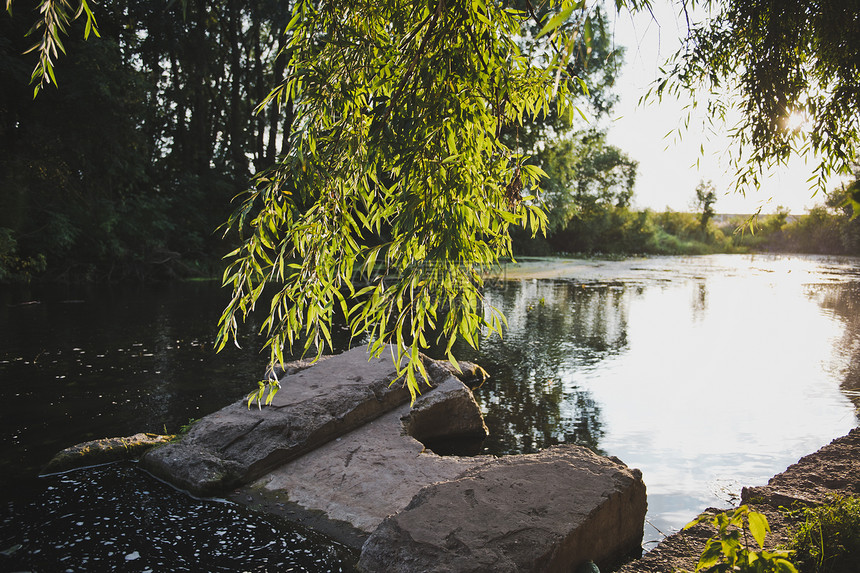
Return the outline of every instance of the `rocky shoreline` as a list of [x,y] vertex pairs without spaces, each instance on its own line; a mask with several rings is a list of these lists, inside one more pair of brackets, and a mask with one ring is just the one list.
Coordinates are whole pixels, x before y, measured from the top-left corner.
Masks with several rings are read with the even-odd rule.
[[[743,488],[741,503],[766,516],[772,531],[766,538],[766,548],[773,549],[789,541],[791,530],[797,524],[782,509],[796,504],[813,505],[825,502],[831,494],[860,496],[860,428],[855,428],[845,436],[835,439],[817,451],[804,457],[781,473],[771,478],[766,486]],[[708,522],[703,522],[689,529],[668,536],[653,549],[641,557],[630,561],[617,569],[615,573],[673,573],[679,570],[694,571],[699,556],[707,541],[715,532]],[[310,511],[300,505],[285,499],[281,500],[258,491],[245,490],[229,496],[232,500],[267,513],[278,514],[290,520],[327,534],[353,547],[360,547],[368,535],[343,524],[334,524],[318,511]],[[66,471],[73,467],[84,467],[138,456],[141,450],[127,447],[136,438],[147,437],[139,447],[151,447],[162,440],[152,440],[152,436],[140,435],[123,439],[102,440],[77,446],[66,451],[59,457],[66,463],[72,456],[79,461],[66,466],[52,465],[52,471]],[[709,508],[702,513],[715,514],[726,510]]]
[[[741,503],[766,516],[773,532],[766,537],[766,549],[772,549],[787,542],[795,522],[780,508],[791,508],[794,504],[815,505],[825,502],[831,494],[860,496],[860,428],[856,428],[844,436],[836,439],[816,452],[804,457],[781,473],[771,478],[766,486],[744,488],[741,497]],[[699,556],[707,541],[715,532],[708,523],[701,523],[693,527],[667,537],[655,548],[639,559],[631,562],[620,568],[616,573],[672,573],[682,568],[694,572]],[[724,510],[709,508],[704,513],[717,513]]]
[[283,506],[283,516],[293,516],[361,550],[358,570],[405,573],[434,571],[563,572],[592,561],[607,571],[641,548],[647,503],[642,474],[617,459],[599,455],[580,445],[557,445],[537,453],[499,457],[474,455],[488,432],[480,409],[471,392],[449,364],[418,355],[428,376],[421,395],[412,403],[392,358],[397,355],[393,347],[374,358],[363,348],[353,349],[310,366],[299,365],[280,377],[280,390],[267,408],[250,408],[242,399],[202,418],[177,440],[156,447],[141,456],[140,468],[196,496],[219,496],[267,510]]
[[[639,547],[645,510],[645,493],[638,470],[630,470],[620,460],[598,456],[579,446],[559,446],[534,455],[495,459],[487,456],[437,456],[428,445],[438,438],[455,437],[461,442],[484,436],[487,431],[470,391],[442,363],[426,360],[435,388],[410,407],[406,390],[391,382],[396,378],[390,362],[369,359],[355,350],[315,365],[297,364],[284,376],[282,393],[270,409],[250,411],[242,400],[198,422],[188,435],[165,445],[170,436],[145,435],[92,442],[64,450],[46,470],[52,472],[135,457],[154,444],[161,445],[144,456],[142,468],[199,496],[217,494],[268,513],[280,514],[358,549],[380,531],[375,553],[364,555],[364,570],[378,570],[381,562],[411,562],[396,571],[425,571],[443,555],[452,559],[434,570],[458,570],[466,563],[477,563],[477,547],[483,555],[480,570],[493,570],[493,564],[507,559],[510,571],[539,571],[593,559],[604,569],[624,573],[671,573],[683,569],[694,572],[699,555],[714,532],[706,522],[668,537],[646,554],[615,569],[622,547]],[[744,488],[740,502],[767,516],[772,529],[766,545],[771,549],[787,541],[793,522],[781,508],[822,503],[832,494],[860,495],[860,427],[790,466],[763,486]],[[599,558],[594,548],[610,538],[614,540]],[[442,514],[459,515],[451,525],[433,517]],[[398,535],[408,541],[399,550],[390,540]],[[571,514],[587,509],[573,529]],[[536,476],[549,476],[534,493]],[[415,530],[427,538],[416,545]],[[625,500],[613,506],[605,502],[616,498]],[[414,559],[426,549],[426,561]]]

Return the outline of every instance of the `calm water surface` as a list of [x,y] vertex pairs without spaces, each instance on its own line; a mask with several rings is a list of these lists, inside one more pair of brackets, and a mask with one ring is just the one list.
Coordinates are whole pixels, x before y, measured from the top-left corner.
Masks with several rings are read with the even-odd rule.
[[580,443],[619,458],[643,471],[649,502],[646,550],[665,534],[678,530],[707,506],[726,507],[737,501],[743,485],[760,485],[798,459],[857,426],[860,401],[860,260],[802,257],[710,256],[689,258],[663,258],[603,263],[564,262],[532,263],[508,270],[508,276],[534,275],[552,278],[511,280],[489,293],[489,302],[507,314],[509,330],[504,340],[485,340],[477,360],[495,375],[477,394],[491,429],[488,447],[496,453],[532,452],[554,443]]
[[[617,457],[642,470],[650,499],[645,548],[682,526],[706,506],[730,506],[743,485],[759,485],[791,463],[858,425],[860,344],[860,261],[845,258],[715,256],[604,262],[549,260],[508,267],[505,280],[487,289],[487,302],[506,313],[509,329],[504,339],[484,339],[478,352],[461,349],[460,354],[481,363],[493,377],[475,392],[491,431],[485,451],[497,454],[532,452],[555,443],[578,443]],[[181,424],[215,410],[250,390],[265,365],[256,337],[246,335],[240,348],[215,356],[212,352],[213,325],[225,301],[215,283],[191,283],[144,289],[22,290],[0,293],[0,503],[0,570],[77,571],[98,569],[149,570],[349,570],[356,554],[311,531],[222,502],[191,499],[123,464],[34,479],[39,469],[55,451],[88,439],[147,431],[176,431]]]

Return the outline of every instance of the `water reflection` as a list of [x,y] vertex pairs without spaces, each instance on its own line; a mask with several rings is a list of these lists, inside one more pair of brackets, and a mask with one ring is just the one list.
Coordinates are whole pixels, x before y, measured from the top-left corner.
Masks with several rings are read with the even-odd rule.
[[687,259],[661,258],[631,262],[579,265],[568,275],[560,262],[553,280],[519,280],[489,291],[486,300],[509,316],[506,338],[484,339],[476,358],[494,377],[476,392],[492,434],[485,445],[491,454],[532,452],[556,443],[577,443],[620,458],[643,471],[649,494],[649,519],[655,528],[646,532],[646,541],[659,540],[657,529],[667,532],[678,529],[705,507],[731,505],[743,485],[759,485],[801,457],[846,432],[858,422],[847,396],[858,402],[860,375],[860,319],[854,309],[860,302],[856,261],[781,257],[696,257]]
[[707,284],[703,281],[699,281],[694,284],[694,293],[692,299],[691,309],[692,313],[692,319],[697,322],[703,319],[707,310]]
[[476,394],[493,431],[485,444],[488,451],[499,454],[535,452],[550,445],[561,443],[577,443],[600,451],[600,440],[603,434],[600,408],[588,392],[565,375],[570,371],[595,366],[608,356],[622,354],[626,347],[626,314],[623,302],[625,287],[615,285],[587,286],[570,282],[525,281],[487,292],[486,303],[501,310],[508,319],[507,333],[503,340],[496,337],[483,341],[477,361],[494,375]]
[[809,293],[810,298],[817,301],[821,308],[831,313],[844,324],[844,333],[836,344],[839,351],[836,356],[832,367],[835,375],[842,378],[841,388],[843,393],[852,401],[857,410],[858,424],[860,424],[860,284],[853,283],[846,285],[819,285],[815,288],[810,288]]

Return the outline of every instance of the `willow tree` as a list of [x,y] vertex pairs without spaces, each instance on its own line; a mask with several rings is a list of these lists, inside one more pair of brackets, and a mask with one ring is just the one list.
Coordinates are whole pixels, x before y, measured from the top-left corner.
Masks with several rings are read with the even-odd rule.
[[[375,354],[393,342],[394,360],[414,394],[424,370],[417,353],[438,337],[453,363],[452,346],[459,337],[474,346],[482,329],[501,332],[503,317],[481,304],[482,271],[511,253],[510,228],[518,225],[539,233],[547,221],[533,194],[542,176],[513,138],[501,138],[529,118],[574,112],[576,97],[588,89],[570,62],[577,50],[590,50],[590,4],[582,0],[547,0],[538,6],[489,0],[298,0],[283,38],[284,81],[262,103],[283,108],[291,123],[283,153],[271,168],[259,173],[227,227],[242,237],[223,278],[234,294],[221,319],[220,346],[234,339],[239,322],[266,296],[271,300],[264,324],[273,363],[284,360],[284,348],[296,344],[319,353],[330,344],[332,325],[341,315],[355,337],[366,338]],[[820,176],[846,171],[857,156],[858,114],[858,0],[787,1],[700,0],[714,16],[690,30],[688,40],[656,88],[709,94],[708,105],[713,117],[723,117],[735,104],[743,115],[734,129],[739,185],[756,182],[764,166],[785,161],[791,153],[818,153]],[[84,0],[40,0],[42,18],[34,31],[40,58],[33,77],[38,86],[52,77],[52,67],[75,4],[85,16],[85,33],[93,29],[94,19]],[[807,114],[812,128],[792,131],[784,122],[794,114]],[[615,0],[616,8],[643,9],[651,0]],[[536,22],[538,42],[519,42]],[[680,7],[696,6],[696,0],[680,0]]]
[[[587,92],[585,79],[577,76],[575,53],[590,51],[591,8],[582,0],[551,3],[551,10],[526,4],[517,7],[482,0],[384,1],[303,0],[293,3],[293,14],[279,41],[284,80],[260,105],[260,113],[281,109],[291,122],[275,164],[257,175],[226,228],[242,237],[223,277],[234,295],[221,320],[220,347],[234,339],[239,324],[263,297],[271,301],[264,325],[273,362],[283,361],[286,348],[297,344],[318,354],[331,344],[331,328],[338,316],[378,354],[391,342],[395,360],[414,395],[424,370],[417,352],[439,339],[453,363],[452,344],[460,338],[475,346],[481,329],[502,332],[502,315],[484,308],[481,298],[482,273],[511,252],[510,226],[520,226],[541,232],[546,219],[533,193],[542,174],[516,142],[501,136],[532,118],[573,114],[577,96]],[[32,78],[36,91],[55,81],[54,64],[64,50],[63,39],[77,17],[83,17],[85,37],[99,28],[86,0],[39,0],[40,15],[31,33],[38,59]],[[537,42],[520,42],[537,25]]]
[[338,317],[346,321],[354,337],[366,337],[372,354],[379,354],[390,342],[394,359],[414,396],[426,374],[418,352],[434,342],[442,343],[453,364],[452,344],[460,338],[475,346],[481,329],[502,333],[503,316],[482,304],[482,273],[511,253],[510,225],[518,225],[539,233],[545,226],[545,216],[532,195],[543,173],[515,146],[503,143],[502,130],[548,112],[552,105],[562,114],[573,114],[575,97],[587,88],[568,74],[568,63],[577,44],[576,32],[588,21],[588,11],[583,2],[572,2],[541,24],[544,43],[526,53],[516,41],[532,14],[485,0],[421,2],[412,0],[299,2],[286,31],[286,79],[262,105],[290,104],[294,118],[287,152],[270,168],[257,176],[242,205],[227,225],[243,235],[242,244],[233,254],[223,280],[233,288],[233,297],[221,320],[220,345],[235,337],[238,321],[252,310],[268,286],[274,290],[265,324],[272,361],[283,361],[283,349],[299,343],[318,353],[331,344],[331,327]]
[[[419,353],[433,335],[442,338],[453,364],[452,346],[458,337],[475,346],[481,328],[501,333],[503,316],[481,304],[481,271],[511,253],[510,226],[522,226],[539,233],[547,220],[531,195],[542,174],[517,146],[499,135],[556,107],[560,115],[573,113],[575,98],[588,88],[569,63],[576,50],[590,50],[591,20],[584,0],[548,0],[548,9],[482,0],[386,0],[382,2],[322,0],[299,2],[286,32],[287,80],[268,97],[270,103],[290,102],[294,117],[289,150],[272,169],[261,174],[229,226],[245,236],[224,276],[235,295],[221,319],[221,345],[235,334],[237,319],[251,311],[268,284],[276,287],[265,323],[273,361],[283,360],[282,349],[303,338],[306,349],[330,345],[330,329],[337,312],[345,317],[354,336],[366,335],[375,354],[391,341],[397,349],[394,358],[414,394],[418,389]],[[724,117],[732,105],[740,109],[742,121],[733,128],[738,186],[757,185],[763,168],[786,161],[792,153],[819,155],[819,178],[848,171],[856,159],[860,100],[860,48],[856,41],[860,12],[857,0],[750,2],[742,0],[703,0],[713,17],[690,29],[686,44],[667,68],[667,80],[657,87],[709,94],[708,105],[714,117]],[[647,9],[650,1],[616,0],[616,8]],[[792,116],[808,118],[810,129],[792,129],[787,122]],[[537,20],[537,43],[517,42]],[[680,1],[683,10],[696,1]]]
[[690,24],[687,37],[681,48],[664,67],[665,76],[657,82],[657,92],[685,93],[706,107],[709,119],[720,123],[738,115],[740,121],[727,127],[732,139],[731,158],[738,190],[758,187],[766,168],[785,164],[791,156],[815,157],[816,173],[811,181],[818,190],[826,191],[827,179],[834,175],[850,175],[852,164],[857,162],[860,131],[860,0],[789,0],[767,1],[723,0],[686,0],[680,3],[685,10],[699,7],[706,16],[700,23]]

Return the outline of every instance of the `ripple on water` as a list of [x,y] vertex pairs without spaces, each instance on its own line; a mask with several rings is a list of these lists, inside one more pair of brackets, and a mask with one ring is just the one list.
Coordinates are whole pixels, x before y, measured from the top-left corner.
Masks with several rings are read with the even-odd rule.
[[89,469],[41,479],[40,488],[34,493],[16,497],[6,502],[0,527],[0,570],[65,571],[119,570],[126,571],[351,571],[357,556],[352,550],[310,530],[302,530],[274,516],[261,514],[240,506],[218,500],[197,500],[156,481],[126,463]]

